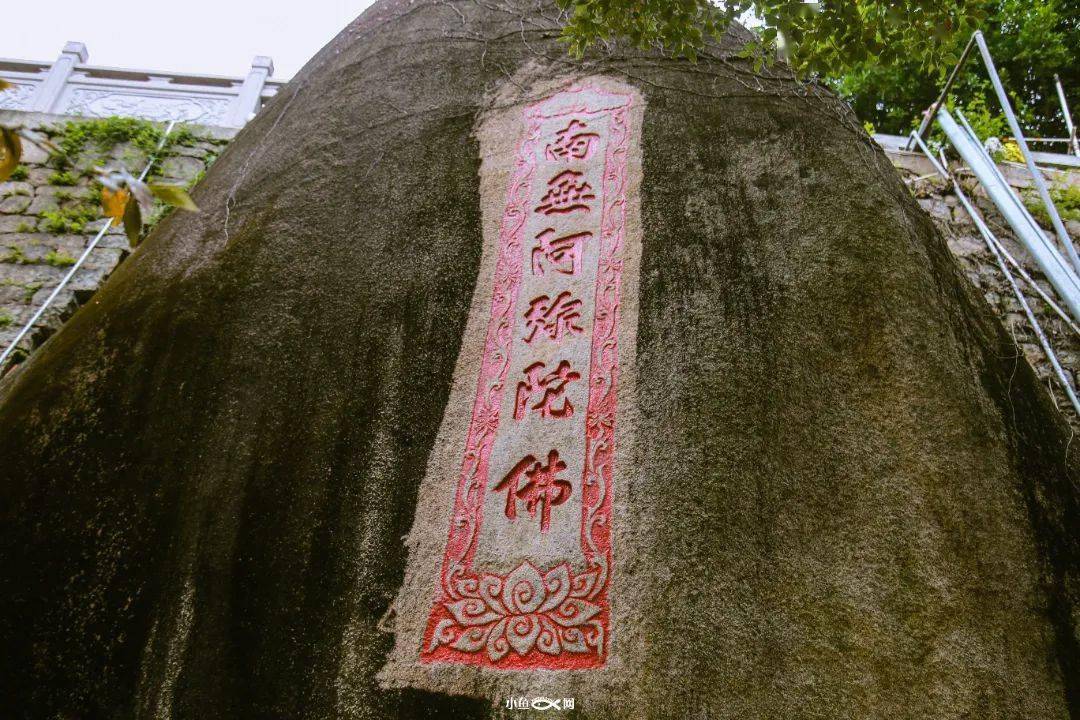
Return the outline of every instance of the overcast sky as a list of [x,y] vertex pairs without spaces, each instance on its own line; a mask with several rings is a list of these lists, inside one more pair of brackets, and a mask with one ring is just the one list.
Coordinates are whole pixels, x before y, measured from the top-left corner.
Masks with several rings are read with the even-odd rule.
[[374,0],[183,0],[179,3],[159,0],[125,3],[103,3],[84,0],[45,0],[41,2],[4,0],[4,25],[16,30],[4,33],[0,57],[44,61],[54,60],[67,40],[80,41],[87,45],[92,65],[237,76],[245,75],[255,54],[272,56],[275,66],[274,79],[287,79]]

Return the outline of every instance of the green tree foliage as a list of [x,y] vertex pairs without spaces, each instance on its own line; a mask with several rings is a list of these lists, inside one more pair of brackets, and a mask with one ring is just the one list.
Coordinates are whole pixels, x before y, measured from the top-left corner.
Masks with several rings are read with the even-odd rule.
[[[568,16],[563,35],[573,53],[579,55],[594,43],[616,38],[626,39],[638,46],[696,58],[709,37],[721,34],[731,20],[749,14],[756,19],[760,44],[771,52],[778,43],[795,71],[804,76],[822,76],[852,103],[859,117],[883,132],[905,133],[932,102],[975,28],[982,29],[1007,87],[1013,91],[1027,128],[1041,133],[1064,132],[1052,80],[1056,72],[1080,104],[1080,3],[1075,0],[823,0],[815,3],[802,0],[732,0],[718,5],[706,0],[558,0]],[[979,63],[970,61],[957,89],[958,97],[986,105],[989,83]]]
[[717,5],[707,0],[558,0],[569,16],[563,33],[573,53],[579,54],[590,44],[620,36],[643,48],[656,48],[677,54],[696,55],[708,36],[722,32],[731,20],[750,13],[761,21],[760,36],[766,46],[781,38],[790,62],[799,73],[838,76],[860,62],[871,61],[889,64],[903,57],[917,57],[924,68],[942,68],[954,59],[949,40],[958,34],[967,36],[986,16],[984,5],[974,0],[826,0],[808,3],[803,0],[731,0]]
[[[982,5],[987,18],[981,26],[1004,84],[1011,94],[1026,131],[1043,136],[1064,137],[1065,129],[1053,81],[1054,73],[1060,76],[1074,111],[1080,103],[1080,4],[1072,0],[993,0]],[[833,82],[837,90],[850,101],[860,119],[872,122],[881,132],[905,133],[937,96],[950,68],[946,66],[928,71],[919,56],[906,54],[889,61],[868,58],[854,63]],[[971,57],[955,88],[954,95],[970,118],[988,107],[1000,118],[1000,112],[983,65],[976,57]],[[942,52],[950,57],[959,55],[970,36],[966,31],[942,40]]]

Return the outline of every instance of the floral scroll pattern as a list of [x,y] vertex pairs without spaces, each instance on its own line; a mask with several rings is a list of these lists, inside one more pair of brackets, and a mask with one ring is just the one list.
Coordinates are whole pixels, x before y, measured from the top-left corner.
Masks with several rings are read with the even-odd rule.
[[445,604],[453,618],[445,618],[437,625],[428,650],[432,650],[444,643],[461,652],[484,651],[494,664],[512,651],[524,657],[534,648],[548,655],[592,652],[603,645],[603,627],[596,618],[603,608],[585,598],[595,586],[598,575],[596,571],[572,577],[568,563],[558,564],[543,574],[530,562],[526,561],[505,576],[485,574],[462,594],[460,599]]

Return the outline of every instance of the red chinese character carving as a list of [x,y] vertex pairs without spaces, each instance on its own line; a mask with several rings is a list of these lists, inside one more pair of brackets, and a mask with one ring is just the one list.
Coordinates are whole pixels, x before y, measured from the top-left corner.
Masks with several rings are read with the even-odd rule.
[[592,232],[583,232],[557,237],[553,228],[547,228],[535,237],[539,244],[532,250],[532,270],[534,275],[544,275],[543,260],[547,260],[553,270],[564,274],[575,275],[580,271],[584,241],[592,238]]
[[586,124],[573,118],[567,127],[557,132],[555,142],[546,146],[545,155],[549,161],[555,161],[576,159],[587,160],[592,154],[599,139],[599,135],[592,133],[579,132],[587,128]]
[[580,209],[590,212],[590,208],[585,202],[595,198],[590,185],[582,179],[584,173],[571,170],[565,170],[548,181],[549,189],[541,200],[541,204],[536,208],[536,212],[541,212],[547,215],[568,213]]
[[[573,415],[574,407],[564,395],[568,383],[581,378],[580,374],[570,369],[570,363],[563,359],[553,372],[545,374],[545,362],[536,362],[524,369],[526,380],[518,384],[515,402],[514,419],[519,420],[524,419],[528,409],[539,410],[543,419],[569,417]],[[533,405],[528,405],[536,394],[540,394],[539,400]],[[560,398],[564,401],[559,409],[553,406]]]
[[531,343],[539,330],[557,343],[561,342],[562,337],[566,334],[581,334],[584,330],[574,322],[580,319],[582,302],[576,299],[571,299],[570,291],[563,291],[553,300],[544,294],[532,300],[525,314],[526,327],[529,331],[524,341]]
[[[533,455],[528,455],[518,462],[502,480],[494,487],[494,491],[507,491],[507,499],[504,512],[507,518],[513,520],[517,517],[517,500],[525,501],[525,508],[531,517],[536,517],[536,507],[540,506],[540,531],[545,534],[550,528],[550,509],[567,501],[571,495],[572,490],[571,483],[557,476],[568,467],[560,458],[557,450],[553,449],[549,452],[547,465],[540,463]],[[519,488],[519,484],[523,475],[528,481]]]

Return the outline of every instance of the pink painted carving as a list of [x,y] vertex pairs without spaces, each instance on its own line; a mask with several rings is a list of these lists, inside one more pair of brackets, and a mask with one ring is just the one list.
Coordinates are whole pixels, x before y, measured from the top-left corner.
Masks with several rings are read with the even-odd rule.
[[578,210],[591,211],[589,201],[596,200],[590,184],[581,179],[583,173],[573,170],[565,170],[552,177],[548,182],[548,189],[536,211],[546,215],[570,213]]
[[[572,370],[569,361],[562,360],[554,370],[545,374],[546,364],[542,362],[533,363],[524,370],[525,380],[518,383],[515,404],[514,418],[519,421],[525,418],[529,410],[537,411],[543,419],[572,417],[575,409],[569,399],[565,397],[567,386],[570,382],[580,379],[580,374]],[[556,405],[561,400],[561,406]],[[537,397],[537,402],[532,404]]]
[[[566,469],[566,463],[561,460],[557,450],[553,449],[549,451],[546,465],[538,460],[533,455],[528,455],[518,462],[502,480],[494,486],[493,491],[504,491],[508,494],[504,512],[508,519],[513,520],[517,519],[517,501],[522,500],[529,515],[535,518],[537,508],[540,507],[540,533],[547,533],[550,528],[550,518],[551,508],[563,504],[572,495],[572,485],[560,476]],[[527,480],[524,485],[519,486],[523,478]]]
[[553,299],[546,295],[542,295],[531,300],[528,309],[525,313],[525,323],[526,331],[525,342],[532,343],[539,333],[557,343],[561,342],[565,335],[577,335],[583,333],[583,328],[577,324],[582,316],[582,301],[573,297],[570,291],[562,291]]
[[587,128],[586,124],[576,119],[571,119],[568,125],[556,134],[555,142],[547,145],[545,151],[546,158],[551,161],[589,160],[599,142],[599,135],[591,132],[584,132]]
[[545,265],[556,272],[568,275],[576,275],[580,272],[584,243],[592,239],[593,234],[588,231],[559,236],[553,228],[547,228],[536,236],[537,245],[532,249],[532,271],[534,275],[544,275]]
[[[601,668],[606,662],[610,635],[611,517],[618,368],[618,328],[631,96],[587,85],[559,93],[526,109],[524,136],[518,149],[499,234],[493,293],[477,388],[452,512],[440,580],[420,650],[421,662],[467,664],[496,670]],[[529,263],[537,276],[534,248],[524,246],[527,226],[542,217],[584,218],[594,200],[602,213],[596,226],[600,247],[586,256],[584,230],[564,224],[538,227],[549,248],[563,236],[583,235],[577,255],[550,256],[544,249],[541,258],[570,267],[566,283],[588,277],[593,298],[584,303],[567,292],[520,298],[524,266]],[[482,565],[475,564],[488,491],[507,495],[496,517],[535,543],[555,532],[556,513],[580,503],[579,547],[560,560],[531,561],[526,543],[500,563],[488,550]],[[588,343],[587,402],[584,421],[571,419],[572,404],[545,403],[539,391],[548,366],[527,354],[536,346],[522,340],[541,338]],[[568,448],[534,448],[547,456],[541,462],[530,452],[518,461],[492,453],[498,439],[518,422],[548,423],[535,429],[580,427],[582,435]],[[503,405],[508,373],[513,365],[526,368],[526,381]],[[557,396],[581,376],[559,363],[553,372]],[[492,482],[488,474],[493,464],[510,470]],[[540,411],[514,421],[523,397],[527,410]],[[521,525],[519,502],[536,525]],[[533,191],[538,171],[551,181]],[[598,178],[599,197],[585,177]],[[567,467],[582,467],[580,478],[569,474]]]

